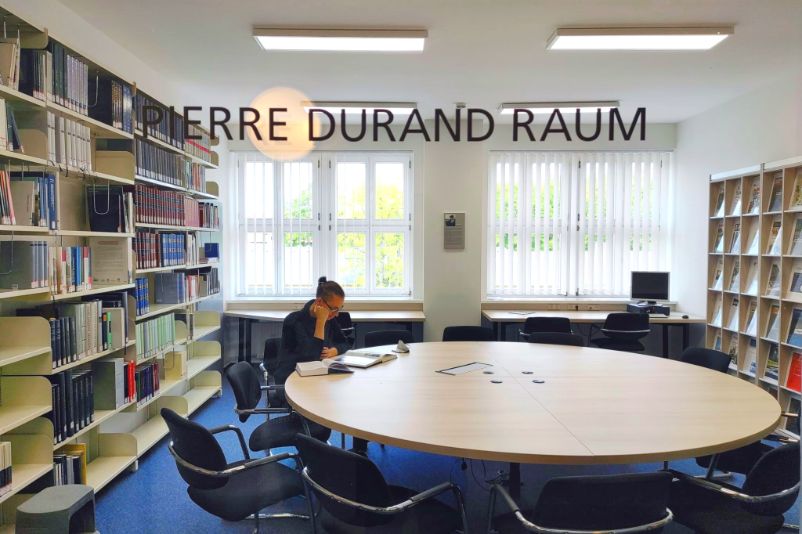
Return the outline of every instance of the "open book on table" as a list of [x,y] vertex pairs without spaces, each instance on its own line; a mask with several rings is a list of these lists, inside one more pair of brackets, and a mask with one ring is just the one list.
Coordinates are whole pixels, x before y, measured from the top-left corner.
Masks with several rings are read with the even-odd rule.
[[338,362],[333,358],[329,358],[321,361],[297,362],[296,366],[296,370],[299,376],[305,377],[339,373],[353,373],[353,371],[343,364]]
[[378,351],[371,348],[350,350],[334,359],[348,366],[363,368],[371,367],[371,366],[398,358],[395,353]]

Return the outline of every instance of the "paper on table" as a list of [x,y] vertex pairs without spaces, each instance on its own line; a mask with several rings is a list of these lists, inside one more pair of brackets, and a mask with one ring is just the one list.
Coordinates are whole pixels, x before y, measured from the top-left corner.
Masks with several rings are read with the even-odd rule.
[[469,372],[481,370],[493,366],[490,364],[478,362],[473,362],[463,365],[454,367],[435,371],[440,373],[452,375],[457,375],[464,374]]

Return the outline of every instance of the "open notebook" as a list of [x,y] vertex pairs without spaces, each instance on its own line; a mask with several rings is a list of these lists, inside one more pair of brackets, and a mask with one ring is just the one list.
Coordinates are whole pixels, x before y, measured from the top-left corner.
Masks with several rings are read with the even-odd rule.
[[341,363],[335,362],[333,358],[320,361],[300,362],[296,363],[296,370],[299,375],[304,377],[309,376],[314,376],[338,373],[352,373],[354,372]]
[[366,368],[381,363],[398,358],[396,354],[389,352],[386,353],[367,348],[367,349],[350,350],[334,359],[350,367]]

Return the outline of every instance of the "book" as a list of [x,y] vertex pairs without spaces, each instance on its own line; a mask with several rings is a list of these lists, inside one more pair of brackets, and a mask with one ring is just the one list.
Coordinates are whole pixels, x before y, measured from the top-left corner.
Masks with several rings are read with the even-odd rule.
[[719,194],[716,202],[716,206],[714,212],[715,213],[714,217],[719,218],[724,216],[724,199],[725,197],[723,187],[719,192]]
[[64,453],[70,456],[77,457],[78,466],[77,472],[74,473],[73,478],[75,484],[86,484],[87,462],[87,443],[75,443],[63,446],[60,450]]
[[730,212],[730,216],[736,216],[741,215],[742,207],[742,188],[740,183],[736,183],[735,190],[733,195],[732,208]]
[[802,271],[796,269],[792,274],[791,281],[789,285],[788,292],[790,297],[802,298]]
[[802,391],[802,354],[795,352],[791,356],[791,361],[789,365],[789,369],[785,384],[785,387],[798,392]]
[[750,295],[757,296],[758,292],[758,279],[759,269],[758,260],[753,260],[750,264],[747,274],[746,280],[744,286],[744,294]]
[[757,305],[753,299],[749,304],[747,311],[746,320],[746,334],[752,336],[757,336],[757,313],[756,315]]
[[769,313],[766,330],[766,338],[770,339],[773,341],[779,341],[779,330],[780,326],[778,318],[779,310],[779,306],[773,303],[770,308]]
[[779,296],[780,292],[780,274],[779,265],[776,263],[772,263],[769,274],[766,288],[765,295],[775,297]]
[[731,239],[729,252],[735,254],[740,253],[740,223],[736,222],[734,225],[732,234]]
[[791,244],[789,248],[789,255],[802,256],[802,217],[797,217],[795,221],[794,227],[794,231]]
[[342,355],[337,357],[336,360],[346,365],[354,367],[365,368],[396,359],[397,355],[391,352],[387,353],[378,352],[369,348],[363,349],[349,350]]
[[782,173],[778,173],[774,178],[772,186],[772,190],[769,207],[767,211],[770,212],[780,211],[782,208]]
[[50,280],[49,258],[50,248],[47,242],[41,241],[1,241],[0,246],[0,288],[15,290],[32,289],[48,287]]
[[740,283],[740,267],[738,262],[736,261],[733,266],[729,284],[728,291],[733,292],[738,292]]
[[799,320],[802,318],[802,308],[795,308],[793,310],[786,342],[791,345],[802,347],[802,321]]
[[752,224],[749,228],[744,255],[750,255],[757,256],[759,253],[759,237],[758,224]]
[[758,214],[760,207],[760,183],[757,179],[753,181],[750,198],[747,208],[746,214]]
[[711,325],[721,327],[722,325],[722,320],[721,297],[717,296],[714,302],[711,318]]
[[717,290],[722,290],[723,286],[723,262],[721,258],[719,258],[716,267],[713,277],[713,282],[710,289]]
[[764,368],[763,378],[771,381],[776,384],[779,377],[779,359],[778,355],[779,353],[777,345],[772,344],[769,349],[768,356],[765,369]]
[[335,361],[331,358],[321,361],[299,362],[296,365],[296,371],[298,375],[303,377],[342,373],[354,373],[345,365]]
[[115,410],[121,407],[126,403],[125,396],[125,362],[123,358],[112,358],[110,359],[96,361],[92,363],[92,370],[97,381],[95,389],[95,404],[98,409],[107,410]]
[[739,297],[733,297],[732,301],[729,314],[728,329],[735,331],[738,331],[739,313],[738,315],[739,305]]
[[722,349],[722,339],[721,332],[716,332],[716,334],[713,343],[713,349],[716,350],[721,351]]
[[713,252],[722,253],[724,249],[724,236],[723,225],[719,225],[714,243]]
[[[745,352],[743,366],[739,368],[744,372],[754,375],[756,365],[757,347],[755,339],[750,339]],[[734,367],[738,368],[737,364],[737,360],[731,360],[731,363],[735,363]]]
[[782,224],[780,220],[775,220],[772,224],[768,241],[768,245],[766,251],[766,255],[781,255],[781,228]]
[[797,208],[802,207],[802,174],[798,173],[797,174],[794,181],[793,190],[791,194],[791,198],[789,204],[789,208]]

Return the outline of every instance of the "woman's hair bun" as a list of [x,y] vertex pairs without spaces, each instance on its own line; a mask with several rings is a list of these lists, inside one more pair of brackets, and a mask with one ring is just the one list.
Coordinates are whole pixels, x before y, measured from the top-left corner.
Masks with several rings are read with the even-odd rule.
[[327,282],[327,278],[324,276],[323,276],[318,279],[318,283],[319,285]]

